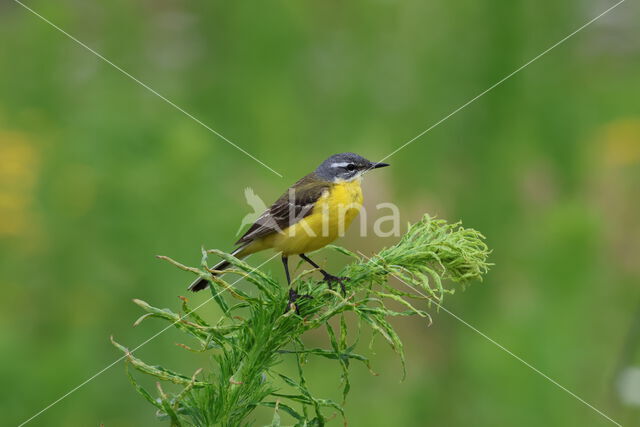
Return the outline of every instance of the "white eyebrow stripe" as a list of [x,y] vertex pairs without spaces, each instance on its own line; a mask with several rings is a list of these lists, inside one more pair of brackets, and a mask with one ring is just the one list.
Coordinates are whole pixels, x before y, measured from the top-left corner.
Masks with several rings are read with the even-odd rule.
[[333,168],[340,167],[344,167],[352,163],[348,162],[339,162],[337,163],[332,163],[331,166]]

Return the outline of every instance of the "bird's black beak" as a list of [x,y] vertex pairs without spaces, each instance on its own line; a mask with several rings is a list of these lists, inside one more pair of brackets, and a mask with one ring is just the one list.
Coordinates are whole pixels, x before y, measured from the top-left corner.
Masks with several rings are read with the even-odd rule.
[[370,168],[373,169],[385,167],[390,166],[390,164],[386,163],[379,163],[371,162]]

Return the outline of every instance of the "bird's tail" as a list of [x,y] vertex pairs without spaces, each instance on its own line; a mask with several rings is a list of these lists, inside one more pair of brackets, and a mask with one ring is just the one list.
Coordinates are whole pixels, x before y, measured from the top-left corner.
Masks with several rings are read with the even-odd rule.
[[[209,281],[204,278],[199,278],[192,282],[188,288],[190,291],[197,292],[207,288],[209,285]],[[210,269],[215,270],[223,270],[230,266],[231,263],[225,260],[223,260]],[[248,254],[241,253],[246,246],[238,248],[231,254],[239,258],[242,258]],[[219,274],[212,273],[213,276],[217,276]]]

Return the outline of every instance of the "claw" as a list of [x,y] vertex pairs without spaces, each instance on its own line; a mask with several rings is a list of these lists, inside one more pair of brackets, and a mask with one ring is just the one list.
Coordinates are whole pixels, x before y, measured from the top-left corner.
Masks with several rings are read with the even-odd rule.
[[333,290],[332,284],[337,281],[340,285],[341,291],[343,296],[346,296],[346,289],[345,284],[344,282],[348,281],[348,277],[342,277],[336,276],[326,273],[324,275],[324,280],[327,282],[329,289]]
[[303,295],[298,294],[296,290],[290,287],[289,291],[289,295],[287,307],[285,313],[290,311],[293,307],[295,310],[296,314],[300,314],[298,306],[295,302],[300,299],[313,299],[312,295],[307,294],[303,294]]

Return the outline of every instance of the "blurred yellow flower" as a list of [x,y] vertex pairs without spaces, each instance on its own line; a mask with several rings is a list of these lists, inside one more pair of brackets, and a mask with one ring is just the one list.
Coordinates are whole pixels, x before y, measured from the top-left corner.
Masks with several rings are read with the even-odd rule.
[[19,235],[29,228],[32,223],[31,209],[38,172],[38,156],[36,150],[25,134],[11,131],[0,131],[0,236],[12,236]]
[[606,166],[626,166],[640,162],[640,118],[633,117],[615,120],[605,126],[599,138],[603,155],[602,160]]

